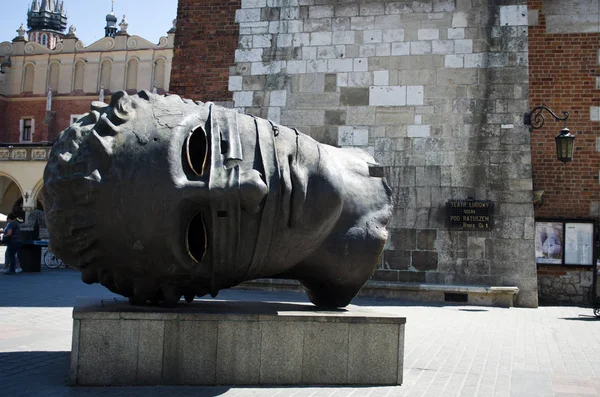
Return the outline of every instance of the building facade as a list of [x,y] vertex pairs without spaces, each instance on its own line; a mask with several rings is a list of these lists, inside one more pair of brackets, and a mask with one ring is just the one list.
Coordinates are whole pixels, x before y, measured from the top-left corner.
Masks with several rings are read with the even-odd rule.
[[116,29],[116,16],[113,11],[106,16],[105,37],[88,46],[78,39],[74,25],[65,34],[66,16],[62,2],[47,0],[34,0],[28,13],[28,30],[22,25],[13,41],[0,42],[0,60],[2,64],[0,78],[0,199],[0,213],[16,212],[22,216],[28,211],[42,205],[40,195],[45,164],[52,143],[60,132],[79,116],[88,112],[92,101],[110,99],[110,94],[120,90],[131,92],[145,90],[163,93],[169,90],[172,57],[175,32],[174,27],[156,45],[138,36],[128,34],[128,25],[124,17]]
[[[370,152],[383,167],[394,194],[394,213],[390,228],[390,238],[371,282],[393,286],[435,286],[448,291],[466,291],[477,286],[518,287],[517,305],[532,307],[538,306],[538,285],[535,255],[535,230],[530,136],[522,116],[529,110],[528,9],[527,0],[492,2],[485,0],[420,0],[416,1],[250,0],[207,1],[180,0],[171,85],[173,91],[190,99],[228,101],[234,108],[294,127],[320,141],[338,146],[355,146]],[[444,298],[452,299],[458,294],[444,294]]]
[[530,106],[546,105],[561,117],[564,110],[570,112],[566,125],[575,136],[575,152],[573,162],[565,164],[553,161],[553,138],[563,126],[562,122],[558,123],[546,112],[546,122],[542,128],[531,133],[532,149],[533,183],[537,199],[535,203],[536,231],[536,250],[540,297],[541,302],[579,304],[588,303],[588,294],[593,282],[592,261],[597,258],[598,224],[600,217],[600,188],[599,184],[600,154],[600,1],[529,0],[528,4],[529,10],[529,84]]

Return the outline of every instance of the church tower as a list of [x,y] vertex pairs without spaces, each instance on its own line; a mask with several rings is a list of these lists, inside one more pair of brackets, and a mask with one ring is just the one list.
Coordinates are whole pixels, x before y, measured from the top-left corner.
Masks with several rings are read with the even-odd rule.
[[67,20],[66,11],[64,7],[64,2],[60,0],[41,0],[41,5],[39,0],[33,0],[30,8],[28,12],[27,24],[29,28],[28,35],[29,41],[34,41],[50,49],[54,49],[59,41],[64,37],[64,31],[67,25]]
[[115,13],[114,12],[114,0],[113,0],[112,5],[111,12],[108,14],[106,16],[105,37],[114,37],[117,32],[117,20],[118,20]]

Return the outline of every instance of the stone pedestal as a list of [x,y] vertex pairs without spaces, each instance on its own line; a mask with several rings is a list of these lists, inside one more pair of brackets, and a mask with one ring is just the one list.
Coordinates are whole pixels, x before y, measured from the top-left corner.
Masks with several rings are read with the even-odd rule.
[[202,300],[169,308],[132,306],[121,300],[83,299],[79,298],[73,312],[74,325],[70,375],[71,384],[84,385],[310,385],[320,384],[351,385],[397,385],[402,384],[405,318],[378,313],[353,306],[347,309],[322,311],[309,304]]

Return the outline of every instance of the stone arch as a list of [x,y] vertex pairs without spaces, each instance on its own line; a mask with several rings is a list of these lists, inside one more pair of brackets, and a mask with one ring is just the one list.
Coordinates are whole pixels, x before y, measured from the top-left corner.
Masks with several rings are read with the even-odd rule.
[[36,208],[39,201],[42,205],[44,204],[42,188],[43,188],[43,179],[40,179],[34,186],[32,190],[32,200],[35,204],[36,202]]
[[10,175],[4,172],[0,172],[0,213],[5,214],[5,215],[11,212],[14,212],[14,206],[21,200],[22,204],[23,193],[23,189],[17,179]]

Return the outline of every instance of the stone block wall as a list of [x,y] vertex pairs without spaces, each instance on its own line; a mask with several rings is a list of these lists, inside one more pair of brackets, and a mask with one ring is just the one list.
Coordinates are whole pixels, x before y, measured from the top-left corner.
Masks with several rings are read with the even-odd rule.
[[[236,108],[298,129],[320,141],[334,145],[359,147],[371,153],[384,169],[394,193],[394,213],[389,240],[380,265],[373,276],[374,280],[481,285],[517,285],[521,290],[517,304],[537,307],[537,285],[534,256],[531,164],[529,135],[521,117],[528,108],[527,4],[525,0],[494,2],[492,6],[487,0],[359,1],[355,0],[243,0],[235,13],[239,35],[228,83]],[[470,198],[495,202],[494,222],[492,231],[449,231],[445,225],[445,205],[448,200]],[[197,91],[189,89],[177,93],[194,97]],[[190,0],[180,0],[180,7],[194,3]]]
[[[543,191],[543,204],[535,209],[535,218],[564,218],[593,220],[598,221],[600,217],[600,55],[600,2],[596,0],[585,1],[543,0],[529,0],[529,46],[530,108],[544,104],[560,115],[564,110],[570,113],[567,126],[576,137],[574,161],[565,165],[555,160],[553,139],[564,125],[554,121],[547,112],[545,126],[531,135],[534,190]],[[540,301],[552,303],[586,303],[592,272],[590,268],[577,268],[562,266],[546,266],[538,268]]]

